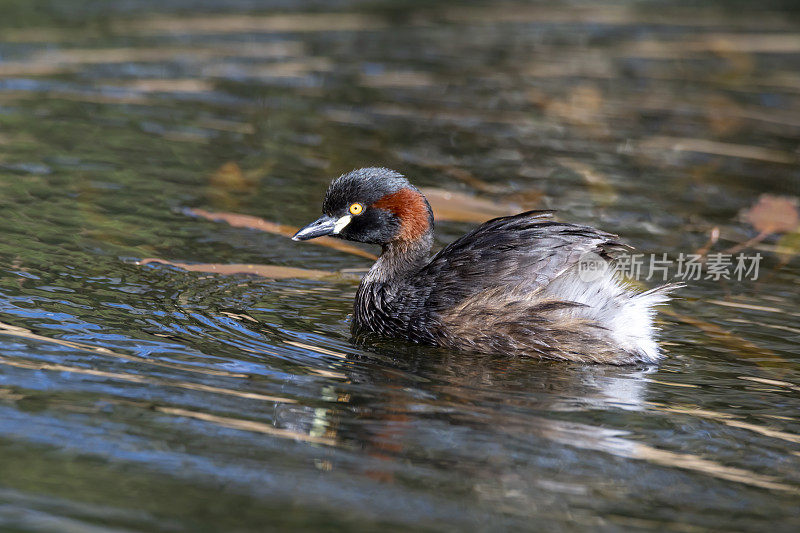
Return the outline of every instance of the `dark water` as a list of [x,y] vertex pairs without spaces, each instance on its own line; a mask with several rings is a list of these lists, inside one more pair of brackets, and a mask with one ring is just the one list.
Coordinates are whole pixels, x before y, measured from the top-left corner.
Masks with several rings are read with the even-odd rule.
[[[453,353],[387,341],[361,348],[351,342],[347,318],[355,288],[353,277],[213,275],[140,260],[148,257],[191,264],[251,264],[333,271],[368,268],[369,259],[189,215],[188,208],[253,215],[294,227],[315,218],[328,180],[354,167],[381,164],[404,171],[418,185],[470,194],[504,205],[558,208],[560,218],[613,230],[643,252],[693,253],[719,228],[718,252],[758,234],[739,214],[763,194],[800,195],[800,19],[793,2],[708,4],[701,8],[650,2],[430,5],[421,3],[201,1],[49,2],[10,0],[0,6],[0,322],[0,529],[11,531],[234,531],[279,529],[565,530],[796,531],[800,526],[800,269],[798,232],[770,236],[746,250],[764,256],[758,281],[695,280],[661,318],[667,360],[658,367],[587,367]],[[439,246],[471,228],[471,223],[446,221],[437,224]]]

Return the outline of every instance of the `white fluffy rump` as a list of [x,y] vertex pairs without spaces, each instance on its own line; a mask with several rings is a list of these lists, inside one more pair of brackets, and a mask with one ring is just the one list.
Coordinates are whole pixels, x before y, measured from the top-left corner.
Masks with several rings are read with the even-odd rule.
[[555,300],[579,303],[582,306],[559,311],[573,317],[591,320],[607,330],[613,342],[627,352],[637,354],[643,362],[654,362],[662,358],[656,340],[657,327],[653,324],[656,312],[655,307],[668,301],[670,292],[681,286],[677,284],[667,285],[643,292],[637,292],[622,281],[609,269],[593,280],[582,280],[577,269],[570,269],[549,283],[543,290],[544,294]]

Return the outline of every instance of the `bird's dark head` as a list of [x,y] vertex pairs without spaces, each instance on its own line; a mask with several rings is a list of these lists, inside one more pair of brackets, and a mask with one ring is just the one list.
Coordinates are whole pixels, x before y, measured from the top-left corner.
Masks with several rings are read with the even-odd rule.
[[363,168],[344,174],[332,182],[326,194],[323,204],[323,216],[294,234],[293,240],[306,240],[326,235],[330,235],[353,241],[384,245],[393,242],[414,242],[431,232],[433,228],[433,217],[431,209],[425,197],[399,173],[385,168]]

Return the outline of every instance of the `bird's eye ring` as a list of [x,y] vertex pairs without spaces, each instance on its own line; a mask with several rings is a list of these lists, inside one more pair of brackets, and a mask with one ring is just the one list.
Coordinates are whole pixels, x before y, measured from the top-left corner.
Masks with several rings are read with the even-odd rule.
[[363,211],[363,205],[359,203],[352,203],[349,208],[349,212],[353,215],[360,215]]

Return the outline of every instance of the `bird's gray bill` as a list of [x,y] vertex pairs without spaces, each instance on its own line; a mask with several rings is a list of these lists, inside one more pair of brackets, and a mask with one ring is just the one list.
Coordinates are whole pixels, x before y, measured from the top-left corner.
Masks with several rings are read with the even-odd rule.
[[321,217],[317,220],[309,224],[297,232],[291,239],[295,241],[302,241],[328,235],[334,233],[336,226],[336,219],[326,215]]

